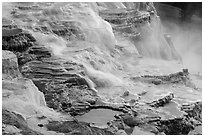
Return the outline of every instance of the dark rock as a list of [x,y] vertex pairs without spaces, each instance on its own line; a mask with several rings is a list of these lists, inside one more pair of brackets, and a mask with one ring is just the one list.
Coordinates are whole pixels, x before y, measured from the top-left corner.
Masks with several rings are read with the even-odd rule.
[[51,57],[52,53],[50,49],[49,51],[49,49],[44,47],[45,46],[40,45],[37,45],[33,46],[30,48],[29,49],[27,52],[29,54],[33,54],[38,57],[36,58],[38,59],[43,58],[47,58]]
[[179,135],[188,134],[193,128],[194,130],[194,126],[189,122],[189,120],[185,117],[181,118],[178,118],[166,120],[162,120],[160,121],[161,127],[160,125],[159,130],[163,132],[168,135]]
[[66,61],[62,59],[54,57],[47,48],[39,45],[35,45],[28,49],[25,54],[21,55],[19,59],[19,63],[21,64],[21,73],[26,77],[32,79],[35,84],[38,88],[38,89],[44,93],[45,97],[48,107],[68,112],[73,111],[73,114],[76,114],[80,112],[87,111],[87,108],[78,107],[76,106],[71,108],[72,105],[79,103],[87,103],[94,104],[96,99],[95,92],[89,88],[91,88],[89,84],[85,78],[81,75],[79,73],[83,72],[84,67],[80,65],[71,61]]
[[26,51],[29,47],[33,46],[33,42],[35,42],[36,41],[34,37],[30,34],[26,32],[23,32],[22,29],[16,28],[12,28],[14,29],[3,29],[2,32],[2,49],[4,50],[8,50],[18,52]]
[[129,94],[129,91],[125,91],[123,94],[123,97],[128,96],[129,96],[130,92]]
[[43,124],[38,124],[39,127],[43,127]]
[[139,124],[138,121],[131,116],[129,115],[124,115],[126,116],[122,116],[122,120],[123,120],[125,124],[131,127],[137,126]]
[[117,119],[121,119],[124,123],[125,124],[129,126],[130,127],[138,126],[138,125],[142,124],[142,121],[139,119],[138,119],[127,113],[125,114],[121,114],[116,117]]
[[162,81],[160,80],[155,80],[151,82],[154,83],[152,84],[158,85],[162,83]]
[[190,117],[195,118],[193,119],[200,121],[198,122],[202,122],[202,102],[196,102],[194,103],[189,104],[183,105],[185,104],[182,105],[181,110],[186,112],[188,115]]
[[52,131],[56,131],[57,132],[69,134],[74,135],[72,134],[89,135],[112,135],[114,134],[106,129],[102,129],[95,127],[90,127],[90,125],[88,123],[76,121],[66,121],[59,123],[61,122],[55,121],[50,121],[46,126],[48,130]]
[[114,133],[115,133],[119,130],[124,130],[125,129],[125,125],[123,121],[120,119],[117,119],[110,121],[106,124],[109,126],[109,130],[110,130]]
[[80,27],[81,25],[79,23],[70,21],[61,21],[63,22],[57,21],[59,22],[53,22],[49,23],[51,24],[51,31],[59,36],[63,36],[62,37],[67,39],[68,40],[72,40],[76,39],[79,40],[83,40],[84,42],[85,38],[85,35]]

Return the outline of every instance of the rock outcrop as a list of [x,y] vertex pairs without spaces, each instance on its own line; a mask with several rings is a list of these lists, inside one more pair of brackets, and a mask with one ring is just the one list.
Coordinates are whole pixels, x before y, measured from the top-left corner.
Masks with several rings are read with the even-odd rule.
[[90,126],[90,124],[84,122],[80,122],[76,120],[72,121],[65,121],[61,123],[57,121],[54,121],[50,122],[46,125],[48,129],[49,130],[58,132],[63,133],[65,133],[65,135],[113,135],[113,133],[106,128],[104,129],[102,129],[95,127]]
[[[56,86],[55,87],[55,83],[49,84],[48,90],[53,90],[46,94],[45,92],[45,98],[43,92],[40,92],[31,80],[23,77],[19,71],[18,66],[17,60],[17,56],[13,53],[9,51],[3,50],[3,66],[2,70],[3,74],[2,87],[2,107],[3,111],[2,116],[3,127],[2,128],[3,134],[27,134],[36,134],[34,135],[43,134],[60,134],[64,133],[75,134],[111,134],[113,133],[101,128],[93,127],[89,127],[89,123],[76,122],[68,115],[65,117],[58,113],[48,108],[46,104],[52,108],[56,107],[60,107],[62,111],[70,107],[69,105],[78,102],[88,102],[92,105],[95,101],[93,95],[87,93],[88,89],[84,89],[71,88],[73,89],[67,88],[66,90],[66,82],[61,84],[61,91],[63,88],[67,92],[60,91],[60,85]],[[47,121],[51,121],[46,128],[46,129],[41,130],[37,128],[42,127],[45,125],[41,123],[41,118]],[[78,81],[73,79],[75,86],[82,86],[84,85],[76,82]],[[61,126],[66,126],[66,128],[70,129],[70,133],[65,131]],[[60,123],[60,117],[65,121],[63,124]],[[76,127],[78,127],[77,131],[72,131]],[[70,121],[65,120],[69,117]],[[56,103],[55,99],[60,101]],[[33,120],[32,119],[36,120],[33,122],[29,122]],[[54,125],[53,122],[58,122]],[[75,127],[70,126],[71,122],[73,126]],[[63,94],[57,94],[61,92]],[[49,96],[51,99],[53,100],[49,100]],[[50,96],[55,96],[51,98]],[[64,78],[58,79],[60,80]]]
[[174,98],[174,94],[172,93],[167,94],[169,95],[164,96],[164,97],[150,103],[147,103],[152,107],[161,107],[168,103]]
[[190,117],[195,118],[193,119],[200,121],[198,122],[202,122],[202,102],[197,102],[189,104],[184,104],[181,106],[181,110],[186,112],[188,115]]
[[34,37],[32,37],[32,35],[26,32],[23,32],[23,30],[19,28],[14,28],[10,29],[4,28],[2,30],[2,49],[4,50],[8,50],[18,52],[18,51],[20,52],[25,51],[34,44],[32,43],[36,41]]
[[6,50],[2,52],[2,76],[3,74],[2,78],[5,79],[9,79],[9,78],[11,79],[16,78],[21,76],[20,72],[19,71],[17,59],[15,54],[14,54],[10,51],[6,51]]
[[[99,15],[105,20],[111,23],[115,35],[121,35],[128,38],[133,43],[140,54],[143,55],[156,58],[169,59],[180,59],[180,57],[176,51],[172,43],[171,44],[171,40],[170,36],[166,41],[166,38],[162,33],[161,27],[160,20],[155,9],[153,4],[151,2],[149,3],[131,3],[131,4],[136,6],[131,6],[124,4],[124,7],[118,8],[114,10],[110,9],[100,10]],[[150,45],[150,43],[145,43],[145,41],[152,41]]]
[[165,84],[183,84],[187,86],[188,87],[196,88],[191,79],[189,75],[188,69],[184,69],[180,72],[179,72],[167,75],[156,76],[146,75],[138,77],[132,77],[131,79],[135,81],[139,81],[148,83],[156,85]]
[[[60,134],[72,135],[76,134],[97,135],[128,134],[165,134],[169,135],[176,134],[200,134],[199,130],[202,123],[201,102],[182,106],[180,110],[186,114],[179,117],[175,116],[163,111],[162,108],[171,103],[175,95],[171,93],[152,102],[148,103],[141,99],[152,91],[138,93],[137,88],[139,82],[144,87],[154,84],[156,88],[163,85],[183,84],[190,87],[194,87],[190,80],[188,70],[184,69],[180,72],[167,75],[156,76],[152,75],[143,75],[139,77],[129,76],[125,69],[126,67],[121,60],[122,57],[136,56],[140,55],[157,58],[168,59],[179,59],[169,37],[163,36],[160,26],[160,22],[155,9],[152,3],[29,3],[28,5],[19,3],[15,3],[11,6],[12,10],[8,13],[10,19],[3,18],[2,39],[2,75],[2,107],[3,111],[2,118],[2,128],[3,134]],[[114,112],[114,116],[104,127],[96,126],[95,123],[80,121],[76,118],[97,109],[107,109]],[[111,89],[119,99],[119,103],[105,99]],[[139,56],[134,63],[138,65]],[[158,41],[155,43],[148,42],[154,40]],[[120,94],[118,89],[122,90]]]
[[7,110],[3,109],[2,112],[2,134],[5,135],[12,135],[10,134],[17,135],[38,135],[41,133],[37,133],[39,132],[33,130],[29,127],[28,126],[28,125],[24,118],[20,115],[13,112],[11,112]]
[[[22,115],[31,115],[35,113],[40,106],[44,107],[46,106],[46,102],[45,102],[43,93],[38,90],[32,82],[31,80],[21,77],[18,67],[16,55],[9,51],[3,51],[3,65],[4,67],[2,69],[3,75],[7,75],[5,76],[7,77],[3,77],[2,84],[2,93],[3,101],[2,108],[5,109],[19,113]],[[12,78],[8,77],[7,76],[12,76],[10,77]]]

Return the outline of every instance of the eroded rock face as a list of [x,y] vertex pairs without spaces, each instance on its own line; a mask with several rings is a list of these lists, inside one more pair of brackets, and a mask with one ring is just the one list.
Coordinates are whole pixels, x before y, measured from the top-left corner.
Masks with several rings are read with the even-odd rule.
[[95,127],[90,126],[88,123],[76,121],[66,121],[61,123],[57,121],[54,121],[50,122],[46,125],[49,131],[50,130],[59,132],[64,133],[67,135],[113,135],[113,133],[107,129],[102,129]]
[[26,50],[34,44],[32,43],[36,41],[34,37],[32,37],[32,35],[28,33],[22,31],[24,30],[17,28],[8,29],[6,28],[2,30],[2,49],[4,50],[8,50],[18,52],[18,51],[21,52]]
[[[20,74],[17,62],[17,58],[15,54],[9,51],[3,51],[3,66],[4,64],[3,73],[4,76],[2,82],[2,96],[3,98],[2,102],[3,114],[2,120],[3,124],[3,134],[51,134],[58,134],[52,131],[63,133],[69,133],[64,131],[61,127],[62,126],[66,125],[66,128],[70,128],[70,131],[74,131],[72,130],[77,128],[74,127],[79,127],[77,131],[72,132],[69,134],[113,134],[110,132],[96,127],[92,127],[90,132],[89,128],[88,123],[82,123],[76,122],[73,127],[68,124],[73,122],[72,121],[68,121],[64,123],[59,126],[59,122],[57,121],[59,129],[58,131],[55,125],[53,130],[53,124],[49,124],[48,129],[53,132],[44,130],[39,130],[36,126],[40,127],[45,125],[41,124],[37,124],[41,121],[36,120],[41,118],[45,120],[47,119],[51,120],[57,120],[62,116],[52,110],[48,109],[45,101],[44,94],[38,90],[38,89],[33,83],[30,79],[23,78]],[[46,99],[48,106],[56,109],[60,108],[62,111],[65,110],[78,102],[87,102],[91,104],[95,104],[95,99],[92,94],[92,92],[85,88],[86,89],[68,88],[66,89],[66,79],[64,84],[63,81],[60,86],[59,83],[55,87],[55,83],[51,83],[47,86],[49,91],[48,96],[45,92]],[[83,86],[83,83],[78,83],[73,79],[75,86]],[[30,118],[37,119],[32,123],[30,123]],[[65,91],[60,92],[63,94],[59,94],[61,89]],[[71,81],[67,81],[68,85]],[[50,98],[50,95],[55,96]],[[56,103],[57,99],[60,102]],[[84,126],[80,127],[81,123]],[[62,77],[59,81],[64,79]],[[68,115],[64,120],[68,117],[71,119]]]
[[3,72],[2,85],[2,107],[3,111],[2,120],[3,125],[4,123],[3,134],[40,134],[40,132],[36,131],[30,127],[29,126],[26,120],[26,118],[27,118],[33,115],[39,114],[43,114],[45,109],[49,111],[49,109],[47,109],[46,104],[43,93],[38,90],[31,80],[22,77],[22,76],[19,71],[17,62],[17,58],[15,54],[9,51],[3,50],[2,52],[3,54],[2,59],[3,63],[2,74]]
[[[9,76],[11,77],[4,77],[2,83],[2,92],[3,102],[2,106],[3,108],[8,110],[17,112],[23,115],[29,115],[34,114],[37,109],[35,108],[42,106],[46,106],[43,93],[39,91],[38,90],[32,82],[31,80],[22,78],[18,69],[17,58],[15,54],[9,51],[3,51],[3,63],[4,61],[3,65],[3,75]],[[30,111],[28,111],[29,106],[33,106]]]
[[22,115],[28,115],[28,116],[36,113],[36,111],[40,111],[37,109],[40,107],[45,107],[46,105],[43,93],[39,91],[38,90],[32,82],[31,80],[21,79],[17,80],[9,81],[5,80],[2,82],[3,92],[3,102],[2,107],[8,109],[8,110],[17,112],[21,114]]
[[[172,43],[170,43],[170,38],[166,40],[166,38],[162,33],[161,27],[160,20],[154,7],[153,3],[149,2],[151,3],[131,3],[131,4],[136,6],[129,6],[130,2],[128,5],[124,3],[123,7],[118,7],[117,9],[113,10],[106,7],[106,9],[102,10],[100,10],[100,16],[106,20],[106,21],[110,22],[113,28],[115,35],[119,34],[124,36],[131,40],[134,44],[140,54],[143,55],[155,58],[170,59],[180,59],[180,57],[176,51]],[[146,43],[146,41],[152,41],[150,45],[150,43]]]
[[7,110],[3,109],[2,112],[2,124],[3,122],[2,130],[2,134],[5,135],[12,135],[10,134],[17,135],[38,135],[41,134],[29,128],[26,121],[25,120],[22,116],[13,112],[11,112]]
[[169,95],[164,96],[164,97],[150,103],[147,103],[152,107],[161,107],[168,103],[174,98],[174,94],[172,93],[167,94]]
[[178,118],[170,120],[165,120],[160,122],[161,124],[160,130],[162,130],[165,134],[170,135],[175,135],[188,134],[190,130],[194,129],[194,127],[185,117],[183,118]]
[[[198,103],[194,105],[187,106],[183,106],[183,111],[187,112],[189,116],[176,117],[171,119],[164,117],[168,114],[159,110],[174,98],[174,94],[170,94],[149,104],[144,102],[140,104],[140,98],[147,92],[132,96],[131,101],[123,101],[133,94],[128,91],[122,95],[120,104],[116,104],[109,102],[104,102],[98,94],[95,88],[99,88],[115,86],[120,86],[124,83],[120,78],[109,73],[115,71],[125,71],[119,61],[122,54],[139,53],[117,44],[115,36],[119,35],[130,40],[130,44],[137,46],[138,42],[154,40],[154,32],[151,28],[159,27],[159,20],[156,16],[156,11],[151,3],[130,4],[124,3],[111,3],[113,4],[101,3],[90,4],[84,3],[60,3],[56,4],[50,3],[42,3],[31,6],[20,6],[12,11],[12,17],[18,20],[17,26],[4,25],[3,32],[3,80],[2,84],[3,88],[3,134],[10,134],[88,134],[92,135],[107,134],[186,134],[193,134],[197,127],[201,125],[201,105]],[[78,121],[71,116],[83,115],[93,109],[108,109],[121,113],[108,123],[106,128],[96,127],[89,123]],[[159,76],[146,75],[138,78],[133,78],[133,81],[140,81],[157,85],[164,84],[181,83],[187,85],[189,84],[188,70],[182,70],[184,71],[169,75]],[[171,54],[175,51],[168,46],[173,46],[167,37],[168,45],[165,51],[166,45],[158,50],[159,54],[150,54],[151,48],[140,46],[136,47],[140,54],[167,59],[178,58]],[[162,36],[159,36],[160,32],[156,32],[156,36],[160,37],[161,46],[164,42]],[[16,26],[24,28],[29,30],[28,33]],[[65,112],[66,117],[55,111]],[[113,7],[117,7],[117,10],[112,10]],[[26,10],[30,14],[25,14]]]
[[44,93],[46,101],[48,106],[55,109],[68,109],[65,107],[70,107],[73,103],[80,102],[85,102],[94,103],[96,98],[94,95],[95,92],[91,89],[90,85],[86,79],[80,74],[75,72],[78,71],[84,71],[83,70],[80,66],[75,63],[70,62],[52,58],[45,59],[45,57],[42,61],[36,60],[31,61],[23,65],[21,71],[23,75],[33,80],[35,84],[38,88],[40,90]]
[[193,118],[199,121],[200,122],[202,122],[202,102],[194,102],[196,103],[188,104],[183,104],[181,108],[181,110],[186,112],[188,115],[188,116]]
[[187,86],[188,87],[196,88],[191,79],[190,78],[189,73],[187,69],[184,69],[180,72],[179,72],[167,75],[161,76],[163,75],[159,76],[157,76],[145,75],[140,77],[136,77],[130,78],[135,81],[140,81],[156,85],[165,84],[183,84]]
[[10,79],[20,77],[21,74],[20,74],[18,66],[17,58],[15,54],[10,51],[9,51],[6,50],[2,52],[2,71],[3,77],[1,78],[5,79],[12,78]]

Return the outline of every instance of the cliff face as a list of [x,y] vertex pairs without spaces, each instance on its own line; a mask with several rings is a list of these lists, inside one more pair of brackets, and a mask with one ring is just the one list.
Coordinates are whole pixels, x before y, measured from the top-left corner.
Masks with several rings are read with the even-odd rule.
[[[150,134],[158,134],[162,133],[169,134],[187,134],[197,124],[188,124],[192,121],[180,111],[176,105],[172,107],[179,113],[169,112],[164,112],[158,108],[164,106],[173,100],[174,94],[179,96],[183,93],[175,92],[181,88],[184,90],[193,90],[195,97],[199,98],[201,89],[192,84],[188,71],[184,69],[184,71],[176,73],[181,67],[177,62],[180,58],[173,46],[170,36],[162,33],[159,18],[152,3],[127,3],[122,3],[4,3],[4,8],[2,32],[2,44],[3,54],[2,65],[3,79],[2,83],[3,87],[3,133],[6,134],[135,134],[139,133]],[[104,113],[103,109],[108,109],[112,120],[105,124],[105,128],[99,127],[90,124],[96,115],[91,116],[91,110],[98,110]],[[154,60],[148,61],[147,57],[164,60],[155,60],[160,66],[154,64]],[[84,114],[88,114],[86,120],[92,119],[89,123],[84,122],[83,118]],[[183,128],[174,130],[170,127],[180,125]],[[164,95],[163,94],[173,90],[172,94],[163,96]],[[173,64],[178,66],[172,69],[168,68]],[[182,102],[187,98],[189,99],[190,93],[186,93],[186,97]],[[190,117],[198,114],[195,111]],[[111,116],[112,114],[119,113],[120,115]],[[161,95],[158,100],[158,93],[163,93]],[[192,110],[201,112],[199,107],[198,110]],[[177,100],[172,104],[180,102]],[[195,101],[191,97],[190,101]],[[175,73],[169,75],[166,73]],[[146,91],[152,90],[151,93]]]

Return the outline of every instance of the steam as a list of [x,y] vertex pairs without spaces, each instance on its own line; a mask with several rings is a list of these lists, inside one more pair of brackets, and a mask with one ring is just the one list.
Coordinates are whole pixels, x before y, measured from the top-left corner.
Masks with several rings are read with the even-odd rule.
[[36,38],[39,43],[46,46],[47,47],[49,48],[47,49],[51,49],[54,54],[59,56],[63,54],[61,53],[65,50],[63,49],[66,49],[66,45],[67,43],[63,38],[55,36],[55,35],[50,34],[48,35],[37,32],[32,32],[31,30],[32,35]]
[[167,21],[167,20],[162,23],[165,25],[163,25],[166,30],[166,31],[170,33],[172,37],[172,41],[177,51],[180,55],[182,57],[183,63],[183,68],[188,68],[191,73],[197,74],[202,73],[202,31],[201,20],[193,21],[189,22],[185,22],[180,24],[174,21]]
[[[202,72],[202,65],[201,67],[202,61],[202,19],[201,15],[202,9],[202,3],[197,2],[189,4],[190,3],[183,3],[183,9],[182,9],[169,5],[165,3],[154,3],[155,6],[157,10],[158,15],[161,17],[162,27],[164,32],[171,35],[171,40],[176,50],[181,57],[183,62],[183,68],[188,68],[191,74],[192,73],[197,74],[201,74]],[[172,3],[172,5],[175,4],[174,5],[178,4],[178,7],[182,6],[177,3]]]
[[123,81],[119,78],[110,73],[106,73],[101,71],[95,70],[93,68],[86,66],[85,67],[86,71],[86,75],[90,78],[90,80],[94,82],[97,87],[97,88],[104,87],[118,86],[123,84]]

